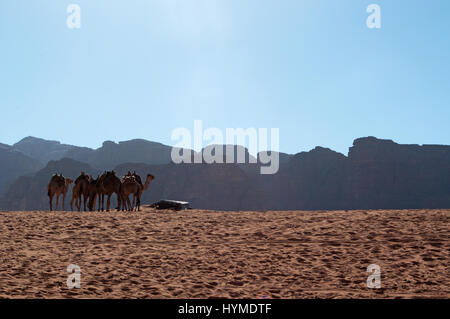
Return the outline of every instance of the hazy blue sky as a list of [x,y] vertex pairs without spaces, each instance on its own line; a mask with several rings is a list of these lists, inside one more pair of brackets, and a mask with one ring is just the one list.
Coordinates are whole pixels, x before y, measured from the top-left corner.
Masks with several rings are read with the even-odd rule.
[[[317,145],[328,147],[346,154],[354,138],[371,135],[381,138],[389,138],[401,143],[450,144],[450,1],[356,0],[244,0],[71,0],[5,0],[0,2],[0,99],[1,115],[0,142],[11,144],[29,135],[97,148],[105,140],[120,141],[135,138],[143,138],[173,145],[170,132],[177,127],[193,128],[194,119],[203,120],[204,127],[276,127],[280,128],[280,150],[291,153],[310,149]],[[381,5],[382,29],[368,29],[366,7],[372,3]],[[81,29],[67,29],[67,7],[71,2],[81,6]]]

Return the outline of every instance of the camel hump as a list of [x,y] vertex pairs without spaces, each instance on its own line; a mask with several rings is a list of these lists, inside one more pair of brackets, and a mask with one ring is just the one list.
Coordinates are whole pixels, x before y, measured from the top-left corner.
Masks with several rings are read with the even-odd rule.
[[65,180],[63,176],[62,175],[54,174],[51,179],[50,182],[51,183],[60,183],[61,181],[64,182]]

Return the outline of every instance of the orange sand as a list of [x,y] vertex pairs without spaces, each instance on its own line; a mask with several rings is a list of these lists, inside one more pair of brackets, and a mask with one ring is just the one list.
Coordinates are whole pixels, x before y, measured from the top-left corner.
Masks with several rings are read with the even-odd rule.
[[[125,213],[121,212],[85,213],[59,212],[0,212],[0,298],[197,298],[220,297],[243,298],[419,298],[450,297],[449,253],[450,249],[450,210],[354,211],[307,212],[303,211],[275,212],[223,212],[192,210],[183,212],[157,211],[147,208],[142,212]],[[369,264],[378,264],[381,268],[382,289],[369,289],[366,285],[367,274],[366,269]],[[70,263],[81,266],[81,289],[68,289],[66,268]]]

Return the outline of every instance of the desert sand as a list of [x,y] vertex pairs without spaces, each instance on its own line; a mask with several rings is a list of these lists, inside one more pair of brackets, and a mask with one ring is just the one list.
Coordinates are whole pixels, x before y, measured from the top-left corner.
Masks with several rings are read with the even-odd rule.
[[[140,212],[0,212],[0,298],[279,298],[450,298],[449,254],[450,250],[450,210],[348,211],[281,211],[259,212],[224,212],[195,210],[179,212],[161,211],[146,208]],[[381,289],[371,289],[366,286],[368,264],[378,264],[381,268]],[[70,263],[81,267],[81,288],[68,289],[66,282],[68,277],[67,267]]]

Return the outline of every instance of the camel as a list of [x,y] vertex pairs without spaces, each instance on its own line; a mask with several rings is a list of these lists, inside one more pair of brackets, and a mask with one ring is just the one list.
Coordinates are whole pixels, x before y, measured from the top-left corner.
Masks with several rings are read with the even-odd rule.
[[[126,204],[128,206],[127,210],[135,210],[140,211],[140,201],[143,191],[147,190],[151,181],[154,179],[154,175],[148,174],[146,179],[145,184],[143,184],[140,176],[134,171],[132,175],[129,171],[128,174],[122,178],[122,210],[124,210]],[[133,206],[130,205],[129,196],[131,194],[133,194]]]
[[89,198],[88,207],[90,211],[96,210],[95,209],[96,205],[97,195],[99,195],[99,186],[98,181],[100,177],[101,176],[97,176],[96,180],[92,179],[91,180],[88,187],[88,200]]
[[71,207],[72,212],[73,210],[73,203],[75,200],[75,204],[79,212],[81,209],[81,201],[83,196],[84,202],[84,211],[86,211],[86,207],[88,196],[89,189],[89,184],[92,178],[84,172],[81,172],[80,176],[76,179],[74,184],[75,184],[72,191],[72,197],[70,205]]
[[[120,179],[116,176],[114,171],[109,171],[102,174],[98,181],[99,200],[100,198],[99,206],[99,210],[104,211],[104,196],[106,195],[108,196],[107,201],[107,211],[111,210],[110,209],[110,200],[113,193],[117,193],[118,205],[117,210],[120,210],[121,202],[121,198],[120,193],[121,183]],[[101,209],[100,207],[101,204]]]
[[[141,188],[139,183],[134,176],[130,175],[127,175],[122,178],[121,192],[120,192],[122,204],[121,206],[122,210],[124,210],[131,211],[134,207],[140,188]],[[133,196],[133,205],[131,205],[129,197],[130,194],[134,195]]]
[[57,174],[53,175],[47,187],[49,199],[50,209],[51,212],[53,210],[53,206],[52,204],[53,198],[56,194],[56,209],[57,209],[59,201],[59,196],[62,195],[62,210],[64,210],[64,208],[65,198],[70,186],[70,184],[74,181],[69,178],[64,178],[62,174]]

